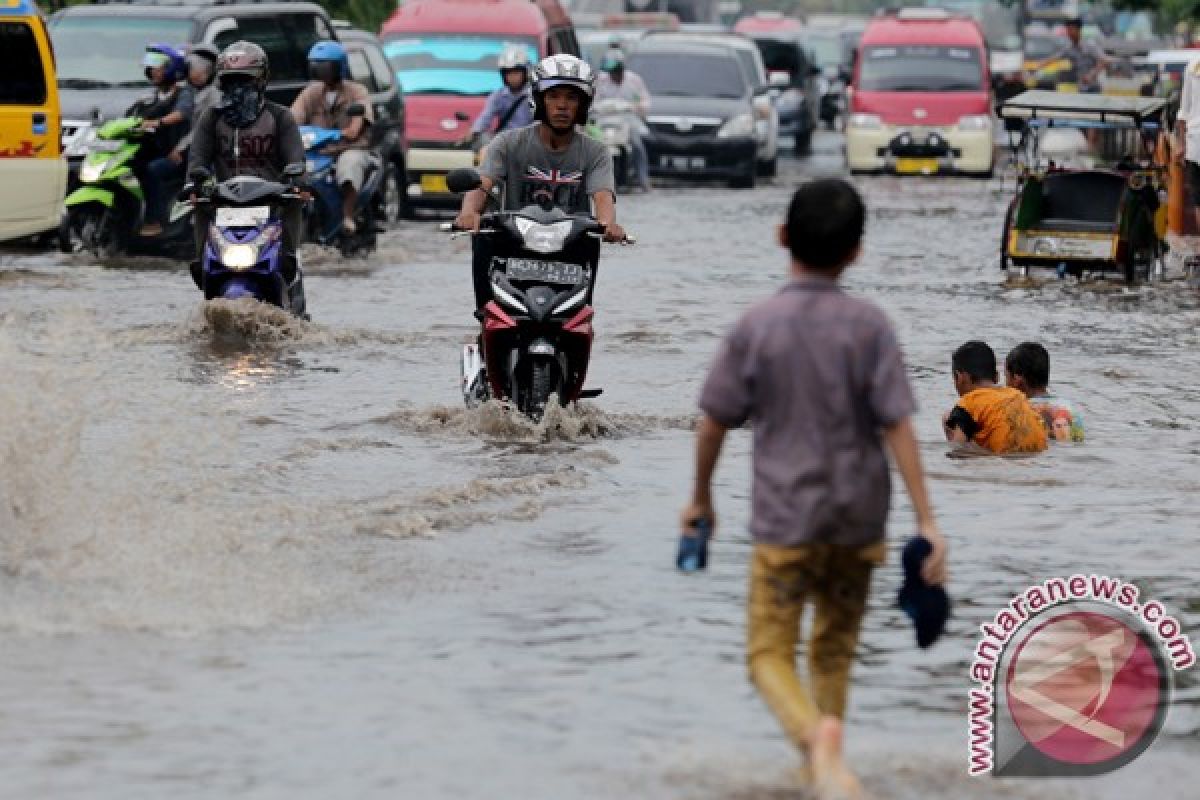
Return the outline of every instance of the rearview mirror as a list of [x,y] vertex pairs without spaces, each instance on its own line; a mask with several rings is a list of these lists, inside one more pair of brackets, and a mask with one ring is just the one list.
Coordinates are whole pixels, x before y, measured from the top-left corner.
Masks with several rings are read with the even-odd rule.
[[365,116],[366,112],[364,106],[360,103],[355,103],[346,108],[346,114],[351,117],[358,117]]
[[471,168],[461,168],[450,171],[446,177],[447,189],[456,194],[462,194],[480,188],[482,184],[482,178],[476,170]]

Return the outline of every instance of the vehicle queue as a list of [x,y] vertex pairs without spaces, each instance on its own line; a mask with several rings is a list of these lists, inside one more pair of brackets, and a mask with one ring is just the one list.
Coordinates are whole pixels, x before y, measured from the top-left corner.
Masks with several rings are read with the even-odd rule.
[[[843,128],[847,169],[853,173],[991,175],[1005,149],[995,147],[1002,114],[1013,142],[1038,143],[1040,153],[1022,165],[1020,196],[1029,192],[1029,174],[1065,166],[1056,146],[1068,141],[1079,152],[1099,149],[1111,162],[1154,153],[1153,130],[1165,134],[1186,67],[1197,61],[1194,50],[1109,43],[1100,96],[1137,94],[1163,97],[1162,113],[1152,122],[1139,117],[1140,138],[1038,121],[1043,136],[1021,136],[1021,122],[1002,108],[1014,75],[998,65],[990,23],[959,2],[952,12],[925,4],[869,17],[828,17],[803,20],[768,11],[741,18],[730,31],[717,25],[685,23],[672,13],[614,14],[585,20],[590,27],[579,31],[557,0],[417,0],[400,6],[375,35],[335,20],[314,3],[112,3],[67,7],[46,19],[30,0],[7,0],[6,49],[37,69],[10,83],[19,92],[0,105],[0,152],[5,153],[0,235],[8,239],[38,234],[67,250],[90,249],[103,257],[123,253],[187,254],[179,231],[191,225],[187,204],[173,202],[160,214],[145,195],[176,194],[184,176],[160,188],[136,166],[148,89],[138,56],[159,43],[186,59],[193,51],[217,51],[238,40],[262,42],[271,63],[267,97],[289,106],[309,80],[307,54],[318,42],[339,42],[347,80],[364,87],[372,168],[369,209],[324,217],[308,226],[307,239],[335,246],[362,227],[372,236],[398,220],[456,208],[459,201],[446,184],[450,171],[478,165],[481,140],[470,137],[489,97],[503,84],[496,60],[516,52],[526,71],[549,54],[585,54],[607,80],[614,65],[644,89],[650,101],[631,113],[629,105],[595,104],[589,129],[618,158],[618,183],[624,192],[649,187],[637,169],[659,179],[718,180],[743,189],[775,175],[785,147],[802,156],[819,126]],[[1080,88],[1066,53],[1079,26],[1040,13],[1023,33],[1026,57],[1019,77],[1026,87],[1069,92]],[[1160,264],[1165,250],[1166,201],[1152,209],[1157,240],[1152,261]],[[1176,197],[1165,162],[1158,174],[1137,173],[1167,199]],[[1012,234],[1029,214],[1008,214],[1001,265],[1015,258]],[[374,243],[358,237],[344,252],[369,252]],[[306,159],[310,172],[324,162],[314,151]],[[1081,273],[1081,265],[1057,263],[1060,272]],[[1126,264],[1121,270],[1129,279],[1139,272]],[[488,125],[509,124],[498,112]]]

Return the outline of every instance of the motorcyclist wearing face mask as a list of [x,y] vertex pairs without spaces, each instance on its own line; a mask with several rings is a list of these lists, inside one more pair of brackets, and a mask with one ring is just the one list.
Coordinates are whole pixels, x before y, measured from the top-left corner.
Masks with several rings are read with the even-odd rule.
[[[596,88],[596,101],[610,99],[623,100],[629,103],[639,122],[643,123],[650,110],[651,96],[642,78],[634,72],[626,69],[624,53],[618,48],[610,47],[603,60]],[[642,124],[631,125],[631,143],[634,167],[638,185],[644,191],[651,191],[648,156],[642,133]]]
[[[194,176],[198,170],[208,171],[219,182],[240,175],[250,175],[270,181],[284,182],[284,168],[292,164],[305,165],[305,151],[296,121],[288,108],[267,100],[265,92],[269,76],[269,65],[266,53],[256,44],[240,40],[228,46],[216,61],[216,82],[221,99],[196,122],[188,163],[187,176]],[[296,202],[282,205],[284,237],[284,276],[288,283],[292,310],[301,315],[305,306],[302,275],[297,252],[303,236],[302,208]],[[195,239],[197,259],[192,268],[193,279],[200,285],[200,263],[213,214],[209,206],[197,205],[195,215]]]
[[[535,70],[532,91],[536,124],[501,133],[488,144],[481,167],[482,187],[465,195],[455,224],[463,230],[478,231],[488,195],[496,184],[504,184],[504,209],[513,210],[532,205],[559,207],[569,213],[592,213],[605,228],[604,240],[616,243],[625,240],[625,232],[616,220],[613,162],[607,147],[577,129],[586,123],[594,92],[595,74],[585,62],[571,55],[554,55],[542,60]],[[491,257],[485,237],[475,236],[473,270],[477,309],[481,309],[491,297],[488,275]]]
[[[327,152],[338,154],[334,173],[343,199],[343,232],[350,234],[356,233],[355,214],[358,196],[374,156],[369,151],[369,127],[373,121],[373,111],[368,90],[360,83],[349,79],[349,61],[344,47],[336,41],[319,41],[312,46],[308,54],[309,73],[312,81],[296,98],[290,109],[298,124],[341,130],[341,141],[326,148]],[[349,116],[347,110],[354,104],[362,105],[363,116]]]
[[[215,66],[219,53],[213,46],[205,44],[198,44],[191,47],[186,59],[187,71],[187,80],[180,93],[190,93],[193,98],[193,121],[198,122],[208,110],[219,102],[220,94],[215,84]],[[168,157],[182,169],[186,161],[186,156],[193,137],[193,131],[189,131],[174,148]]]
[[160,236],[165,217],[167,200],[165,187],[170,178],[178,176],[178,167],[169,160],[169,154],[188,131],[193,117],[194,95],[182,90],[179,85],[186,68],[183,53],[167,44],[156,43],[147,46],[142,60],[146,78],[155,87],[155,94],[148,104],[144,104],[138,111],[143,120],[142,127],[150,135],[144,140],[132,166],[145,194],[145,216],[139,235],[145,237]]

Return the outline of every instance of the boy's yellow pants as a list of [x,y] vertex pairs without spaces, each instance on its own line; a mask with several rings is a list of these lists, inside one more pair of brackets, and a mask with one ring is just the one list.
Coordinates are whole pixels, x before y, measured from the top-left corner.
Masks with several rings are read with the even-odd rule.
[[[750,577],[747,654],[750,678],[795,745],[806,752],[813,728],[821,715],[844,716],[849,674],[865,609],[872,569],[884,560],[886,549],[883,541],[859,549],[819,543],[789,548],[760,544],[755,545]],[[795,657],[803,608],[810,602],[814,608],[813,629],[807,647],[811,692],[796,672]]]

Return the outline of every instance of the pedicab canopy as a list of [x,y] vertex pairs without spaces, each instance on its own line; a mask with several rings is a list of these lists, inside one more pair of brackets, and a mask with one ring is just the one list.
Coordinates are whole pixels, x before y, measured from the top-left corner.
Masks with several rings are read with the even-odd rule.
[[1045,90],[1028,90],[1006,101],[1000,109],[1000,115],[1007,120],[1023,120],[1032,125],[1071,127],[1152,127],[1159,125],[1159,118],[1167,103],[1165,98],[1058,92]]

